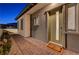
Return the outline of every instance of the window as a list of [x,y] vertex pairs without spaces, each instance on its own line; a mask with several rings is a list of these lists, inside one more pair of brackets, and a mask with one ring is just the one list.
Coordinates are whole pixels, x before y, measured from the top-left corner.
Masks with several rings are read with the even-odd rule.
[[21,19],[21,30],[23,30],[23,19]]
[[67,9],[68,13],[68,26],[67,27],[69,31],[75,31],[76,29],[76,5],[74,4],[69,4]]
[[36,25],[34,26],[39,25],[39,17],[37,16],[38,17],[34,17],[34,25]]

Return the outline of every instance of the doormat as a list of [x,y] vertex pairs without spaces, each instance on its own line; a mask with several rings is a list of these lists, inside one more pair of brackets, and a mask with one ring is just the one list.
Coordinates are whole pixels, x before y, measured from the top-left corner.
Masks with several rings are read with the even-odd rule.
[[58,52],[63,53],[64,52],[64,48],[63,47],[53,43],[48,43],[47,47],[48,47]]

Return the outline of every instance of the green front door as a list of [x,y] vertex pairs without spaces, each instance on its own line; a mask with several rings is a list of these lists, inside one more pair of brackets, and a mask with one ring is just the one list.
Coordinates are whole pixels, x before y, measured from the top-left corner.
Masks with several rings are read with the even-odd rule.
[[52,42],[63,46],[63,36],[64,38],[63,29],[63,19],[62,8],[59,8],[49,11],[49,17],[48,21],[49,27],[48,25],[49,30],[48,28],[49,34],[49,41],[51,41]]

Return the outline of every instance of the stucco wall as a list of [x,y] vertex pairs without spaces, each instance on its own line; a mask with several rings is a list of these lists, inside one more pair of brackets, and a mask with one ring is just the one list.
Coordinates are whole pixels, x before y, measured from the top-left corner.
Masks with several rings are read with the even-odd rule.
[[79,34],[67,34],[67,49],[79,52]]
[[[18,28],[18,34],[19,34],[25,37],[29,37],[30,35],[30,15],[27,15],[25,12],[25,14],[21,16],[18,20],[19,25]],[[21,20],[23,17],[23,30],[21,30]]]
[[[43,11],[43,9],[40,10],[36,12],[37,13],[32,14],[32,37],[34,37],[41,40],[45,42],[48,42],[47,37],[47,26],[46,22],[47,24],[46,20],[46,16]],[[39,25],[38,26],[34,26],[33,23],[33,17],[37,16],[38,14],[39,18]]]
[[24,29],[25,37],[30,37],[30,15],[25,14],[25,18],[24,25]]

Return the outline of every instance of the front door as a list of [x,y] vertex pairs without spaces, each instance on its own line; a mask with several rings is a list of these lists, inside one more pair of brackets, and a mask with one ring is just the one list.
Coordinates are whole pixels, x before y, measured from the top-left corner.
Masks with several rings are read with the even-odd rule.
[[62,46],[64,45],[63,42],[64,42],[63,37],[64,37],[63,30],[63,20],[62,7],[58,8],[57,8],[50,11],[49,12],[48,26],[49,30],[48,28],[49,36],[50,37],[48,37],[50,42],[52,42]]

